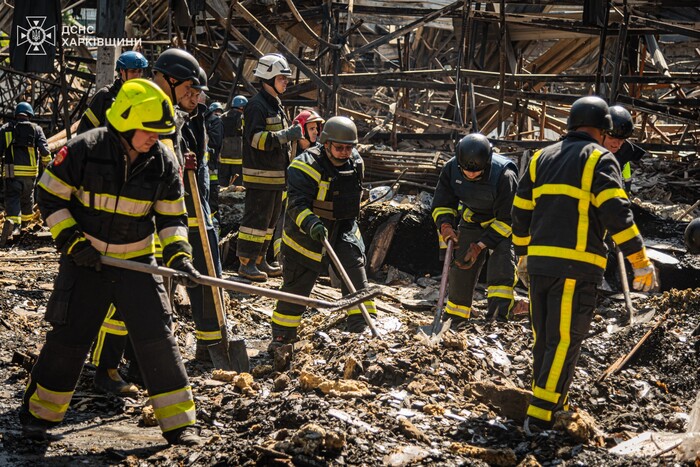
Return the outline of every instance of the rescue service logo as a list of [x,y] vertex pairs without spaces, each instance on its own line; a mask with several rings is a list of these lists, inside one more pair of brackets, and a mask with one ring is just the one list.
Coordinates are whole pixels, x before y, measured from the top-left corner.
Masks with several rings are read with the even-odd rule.
[[44,26],[47,19],[45,16],[27,16],[26,19],[27,28],[17,25],[17,46],[21,46],[27,44],[27,48],[26,55],[47,55],[45,45],[50,45],[55,47],[56,43],[56,29],[55,25],[48,27]]

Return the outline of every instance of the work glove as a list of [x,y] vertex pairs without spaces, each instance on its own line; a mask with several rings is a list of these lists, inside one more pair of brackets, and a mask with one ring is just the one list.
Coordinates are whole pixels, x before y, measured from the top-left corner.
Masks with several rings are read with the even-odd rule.
[[199,279],[201,276],[200,272],[194,267],[190,258],[182,255],[177,257],[171,262],[170,267],[180,272],[186,273],[183,275],[177,275],[173,276],[173,281],[186,287],[195,287],[200,285],[192,279]]
[[646,252],[643,248],[642,251],[627,257],[632,266],[634,275],[633,285],[633,289],[637,291],[648,292],[658,288],[658,283],[654,266],[647,256]]
[[303,131],[301,125],[296,124],[286,129],[275,132],[274,133],[281,145],[289,142],[296,141],[301,139],[303,135]]
[[185,170],[197,170],[197,158],[195,153],[190,151],[184,154],[184,166]]
[[312,226],[310,230],[309,235],[312,239],[316,241],[321,242],[328,237],[328,232],[322,222],[317,222]]
[[91,268],[97,271],[101,271],[102,265],[100,258],[102,256],[99,251],[94,248],[91,244],[91,242],[84,237],[80,237],[69,250],[68,256],[72,259],[74,263],[78,266]]
[[440,233],[443,239],[446,243],[451,239],[454,243],[458,243],[458,235],[455,231],[453,227],[450,223],[444,222],[440,227]]
[[477,243],[471,243],[466,253],[462,259],[457,258],[455,262],[458,268],[465,270],[471,268],[475,263],[481,252],[485,247],[484,243],[479,242]]
[[525,286],[529,289],[529,276],[527,266],[527,255],[523,256],[520,256],[518,262],[516,271],[519,278]]

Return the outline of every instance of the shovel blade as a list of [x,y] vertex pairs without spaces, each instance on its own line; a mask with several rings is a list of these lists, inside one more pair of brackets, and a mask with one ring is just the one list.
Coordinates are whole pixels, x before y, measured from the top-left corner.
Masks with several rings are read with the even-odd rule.
[[218,343],[212,344],[207,347],[214,367],[215,368],[227,371],[235,371],[229,357],[228,344],[225,340],[221,339]]
[[226,341],[222,339],[220,342],[208,346],[209,353],[214,367],[220,369],[227,371],[234,371],[238,373],[249,372],[250,368],[249,358],[246,348],[245,341],[241,339],[239,340]]

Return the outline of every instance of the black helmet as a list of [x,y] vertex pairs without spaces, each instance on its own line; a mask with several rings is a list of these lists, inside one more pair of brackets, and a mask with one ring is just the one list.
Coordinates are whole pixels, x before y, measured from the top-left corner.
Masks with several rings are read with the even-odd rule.
[[319,142],[323,144],[328,141],[349,144],[357,144],[358,142],[357,128],[354,122],[349,118],[342,116],[336,116],[329,119],[328,120],[323,127]]
[[492,147],[486,136],[480,133],[474,133],[463,137],[458,143],[456,149],[456,155],[457,161],[461,169],[474,172],[485,170],[490,165],[492,157]]
[[153,67],[154,70],[162,73],[179,81],[193,80],[194,84],[199,84],[198,76],[199,74],[199,64],[195,58],[188,52],[182,49],[173,48],[165,51],[159,56]]
[[580,127],[592,127],[607,131],[610,131],[614,128],[607,103],[601,98],[596,96],[586,96],[577,100],[572,104],[569,116],[567,122],[567,130],[575,130]]
[[208,81],[206,71],[201,67],[199,67],[198,75],[198,79],[199,83],[192,86],[192,88],[203,91],[209,91],[207,84]]
[[684,233],[684,236],[686,247],[689,253],[694,254],[700,254],[700,218],[697,218],[689,223]]
[[633,135],[634,127],[634,123],[631,115],[624,107],[617,105],[609,107],[609,111],[613,125],[613,129],[607,133],[614,138],[626,139]]

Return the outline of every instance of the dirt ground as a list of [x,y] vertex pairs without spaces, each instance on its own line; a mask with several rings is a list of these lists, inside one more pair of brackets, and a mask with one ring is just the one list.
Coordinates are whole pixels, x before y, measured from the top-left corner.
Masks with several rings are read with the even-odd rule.
[[[146,426],[141,416],[148,398],[121,399],[96,392],[92,386],[93,369],[86,365],[65,420],[53,433],[59,438],[51,443],[28,442],[20,436],[18,409],[28,371],[12,358],[37,352],[48,328],[42,318],[59,262],[48,236],[26,235],[0,253],[0,444],[0,464],[20,466],[49,465],[338,465],[673,465],[674,450],[653,458],[618,457],[607,449],[644,431],[684,433],[700,383],[697,338],[690,334],[700,323],[700,289],[666,292],[651,298],[636,296],[636,308],[652,307],[657,311],[648,322],[616,329],[627,318],[620,295],[600,296],[596,319],[584,346],[571,393],[572,408],[596,421],[597,432],[568,427],[526,435],[521,426],[530,381],[531,335],[526,314],[509,323],[487,322],[477,317],[461,332],[447,331],[438,344],[415,332],[419,326],[431,323],[439,278],[422,277],[408,285],[382,285],[385,295],[378,300],[380,339],[345,333],[342,315],[312,309],[306,316],[292,354],[272,359],[265,350],[269,339],[269,318],[274,301],[254,296],[230,295],[229,309],[236,333],[247,338],[253,373],[225,381],[194,361],[193,326],[186,301],[177,294],[176,333],[194,390],[201,434],[208,442],[199,448],[168,447],[156,426]],[[624,368],[601,383],[596,381],[609,365],[628,352],[658,320],[662,322]],[[319,297],[332,300],[340,295],[325,278],[316,289]],[[482,288],[475,304],[477,313],[486,307]],[[268,286],[280,285],[275,279]]]

